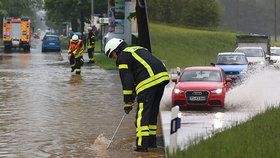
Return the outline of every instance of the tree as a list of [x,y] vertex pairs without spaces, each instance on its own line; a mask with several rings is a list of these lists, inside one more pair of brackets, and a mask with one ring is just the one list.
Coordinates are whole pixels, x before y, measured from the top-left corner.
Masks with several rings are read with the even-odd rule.
[[[79,30],[79,26],[85,21],[85,22],[89,22],[91,17],[91,0],[45,0],[44,3],[44,8],[46,9],[47,13],[47,23],[50,24],[61,26],[63,22],[71,22],[72,28],[73,31],[77,31]],[[107,12],[107,1],[101,0],[95,0],[95,9],[93,9],[97,12],[101,12],[102,13]],[[83,32],[83,27],[80,27],[80,31]]]
[[148,7],[149,15],[150,19],[154,21],[158,21],[167,23],[178,24],[189,26],[200,27],[218,27],[221,16],[221,12],[219,3],[215,0],[151,0],[153,1],[148,1]]
[[214,0],[189,0],[188,2],[183,10],[183,18],[187,26],[202,27],[216,27],[220,24],[219,23],[221,16],[220,11],[220,7],[218,3]]

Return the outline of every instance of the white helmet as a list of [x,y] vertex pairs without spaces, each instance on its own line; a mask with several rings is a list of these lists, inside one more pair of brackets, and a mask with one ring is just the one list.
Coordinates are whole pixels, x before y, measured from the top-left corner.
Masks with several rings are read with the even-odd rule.
[[110,57],[111,53],[116,49],[118,48],[118,47],[124,40],[117,38],[113,38],[111,39],[106,43],[105,48],[105,55],[109,57]]
[[92,31],[92,27],[88,27],[88,31]]
[[78,35],[74,34],[72,37],[72,41],[75,43],[77,43],[79,38]]

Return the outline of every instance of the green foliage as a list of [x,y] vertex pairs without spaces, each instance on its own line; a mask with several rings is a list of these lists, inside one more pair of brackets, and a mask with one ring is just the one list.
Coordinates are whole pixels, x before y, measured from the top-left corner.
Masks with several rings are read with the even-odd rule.
[[184,151],[180,151],[175,155],[170,157],[183,158],[187,157],[190,158],[214,158],[239,158],[243,157],[250,158],[279,157],[279,145],[280,137],[279,133],[280,129],[280,108],[270,109],[266,112],[262,114],[257,115],[247,122],[232,128],[228,129],[223,132],[219,133],[215,135],[209,139],[203,140],[196,144],[191,145],[188,149]]
[[217,27],[219,23],[220,17],[220,11],[218,3],[214,0],[189,0],[186,6],[183,10],[183,16],[185,20],[185,24],[188,26],[201,27]]
[[[47,23],[52,26],[56,25],[61,26],[63,22],[71,22],[73,26],[72,26],[74,31],[78,31],[78,20],[81,20],[81,18],[87,22],[89,22],[91,17],[91,0],[45,0],[44,2],[44,6],[47,12]],[[107,1],[101,0],[95,0],[94,7],[95,13],[99,12],[100,13],[105,13],[107,8]]]
[[35,15],[35,9],[40,7],[41,3],[42,5],[42,0],[0,0],[0,14],[3,16],[15,17],[16,18],[25,16],[34,17]]
[[154,0],[152,1],[148,1],[148,8],[150,19],[153,21],[158,21],[167,23],[180,24],[184,24],[185,26],[204,27],[217,27],[219,23],[221,17],[221,13],[220,6],[218,2],[214,0]]

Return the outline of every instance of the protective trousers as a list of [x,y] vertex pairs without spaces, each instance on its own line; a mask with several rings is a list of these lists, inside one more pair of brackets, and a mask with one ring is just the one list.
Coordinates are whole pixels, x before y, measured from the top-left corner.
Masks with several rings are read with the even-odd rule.
[[84,62],[83,61],[83,57],[82,56],[75,58],[74,54],[71,54],[70,58],[69,59],[70,65],[72,69],[72,70],[76,70],[76,74],[80,74],[81,72],[81,66],[82,66]]
[[89,47],[87,51],[88,51],[89,62],[94,62],[94,47],[90,48]]
[[136,147],[139,148],[143,148],[156,147],[156,140],[157,122],[157,118],[159,111],[159,107],[160,103],[164,90],[165,85],[161,84],[160,84],[147,89],[138,94],[137,98],[138,106],[136,116],[136,123],[135,121],[136,127]]

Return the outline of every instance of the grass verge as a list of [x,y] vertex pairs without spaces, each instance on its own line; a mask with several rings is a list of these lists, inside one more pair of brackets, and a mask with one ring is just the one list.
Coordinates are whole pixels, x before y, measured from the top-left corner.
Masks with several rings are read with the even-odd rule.
[[[150,23],[150,29],[153,53],[156,56],[164,62],[168,68],[172,68],[178,66],[183,68],[189,66],[210,65],[210,63],[215,61],[218,52],[227,51],[233,51],[236,46],[235,41],[236,33],[231,32],[217,31],[200,30],[176,27],[160,24]],[[106,68],[108,63],[104,61],[102,56],[97,56],[97,64],[103,68]],[[98,63],[98,59],[102,61],[102,63]],[[103,67],[103,63],[107,65]]]
[[97,54],[96,52],[95,61],[96,59],[96,64],[104,69],[111,70],[116,70],[116,65],[114,60],[107,57],[107,55],[106,57],[104,53],[99,53]]
[[152,45],[153,53],[162,60],[163,60],[168,68],[175,67],[182,67],[204,65],[210,65],[210,63],[215,61],[218,52],[229,51],[233,51],[236,46],[235,43],[236,33],[219,31],[196,30],[196,29],[181,28],[172,26],[151,23],[150,26],[152,41]]
[[278,157],[280,157],[279,151],[280,133],[279,135],[280,127],[280,109],[278,108],[268,109],[266,113],[259,114],[247,122],[232,128],[226,130],[211,137],[210,139],[202,140],[196,144],[189,146],[187,150],[183,151],[178,151],[176,155],[169,157],[174,158],[186,158],[184,157],[193,158],[231,158],[243,157],[250,158]]

